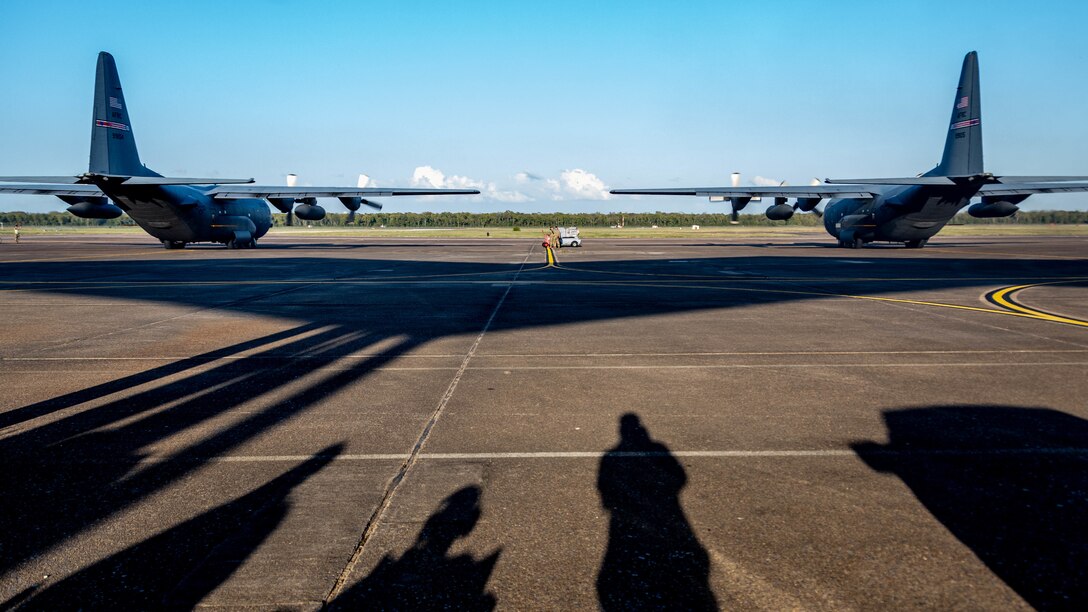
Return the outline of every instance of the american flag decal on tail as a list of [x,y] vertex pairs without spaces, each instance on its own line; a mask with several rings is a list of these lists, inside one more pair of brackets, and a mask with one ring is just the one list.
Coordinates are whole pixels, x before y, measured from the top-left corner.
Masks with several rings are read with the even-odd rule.
[[950,126],[950,130],[960,129],[970,127],[976,126],[980,125],[980,119],[971,119],[963,121],[954,123]]
[[124,124],[110,121],[96,120],[94,125],[97,127],[103,127],[107,128],[120,130],[125,131],[129,131],[129,127]]
[[969,107],[969,98],[965,96],[961,97],[956,106],[957,109],[961,109]]
[[109,97],[109,107],[117,109],[122,109],[122,105],[117,98],[113,97]]

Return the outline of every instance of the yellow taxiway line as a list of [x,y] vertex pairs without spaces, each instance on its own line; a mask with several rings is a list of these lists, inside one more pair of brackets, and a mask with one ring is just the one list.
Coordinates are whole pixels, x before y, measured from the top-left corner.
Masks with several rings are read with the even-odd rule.
[[1088,322],[1077,319],[1057,315],[1025,306],[1014,300],[1014,295],[1022,290],[1037,286],[1058,284],[1058,282],[1030,284],[1007,287],[990,293],[985,297],[991,302],[1011,310],[1045,320],[1079,326],[1088,327]]

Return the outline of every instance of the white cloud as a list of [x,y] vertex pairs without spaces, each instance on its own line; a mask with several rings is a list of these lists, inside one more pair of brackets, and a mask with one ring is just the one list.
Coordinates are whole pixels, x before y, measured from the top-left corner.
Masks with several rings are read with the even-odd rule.
[[610,198],[607,187],[602,180],[592,173],[582,169],[571,169],[562,171],[558,178],[551,178],[526,171],[518,172],[512,177],[517,188],[507,188],[494,182],[457,175],[449,175],[430,165],[415,167],[411,181],[412,186],[427,188],[479,189],[482,194],[475,199],[516,203],[543,200],[557,201],[574,200],[606,200]]
[[527,195],[515,190],[502,190],[494,183],[457,175],[446,176],[442,171],[428,165],[418,167],[413,171],[412,185],[417,187],[457,189],[477,189],[482,193],[476,198],[505,202],[525,202],[533,200]]
[[444,187],[445,183],[445,174],[438,170],[428,165],[415,168],[411,181],[413,186],[417,187],[438,188]]
[[608,187],[594,174],[581,169],[564,170],[560,175],[560,181],[565,192],[580,199],[597,200],[605,200],[609,199]]

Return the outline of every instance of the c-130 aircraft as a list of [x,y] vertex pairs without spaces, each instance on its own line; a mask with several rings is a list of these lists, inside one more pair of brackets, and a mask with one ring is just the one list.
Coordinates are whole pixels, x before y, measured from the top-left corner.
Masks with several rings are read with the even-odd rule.
[[479,194],[475,189],[435,189],[254,186],[253,179],[175,178],[163,176],[149,169],[140,162],[127,107],[114,59],[109,53],[102,52],[98,55],[89,170],[80,176],[0,177],[0,193],[54,195],[69,204],[67,211],[81,218],[112,219],[126,213],[142,228],[169,249],[183,248],[193,242],[218,242],[233,248],[251,248],[273,225],[268,202],[281,211],[304,220],[321,220],[326,210],[317,205],[316,198],[337,197],[352,215],[363,205],[379,210],[382,205],[368,199],[379,196],[464,195]]
[[[739,212],[754,198],[772,197],[775,203],[764,212],[771,220],[787,220],[798,210],[823,214],[825,229],[844,247],[857,248],[874,241],[902,242],[909,248],[920,248],[977,195],[982,200],[968,208],[968,214],[980,218],[1006,217],[1017,213],[1019,204],[1032,194],[1088,191],[1087,176],[996,176],[983,170],[982,136],[977,52],[971,51],[964,58],[942,159],[938,166],[915,178],[829,179],[811,186],[743,187],[737,185],[739,175],[735,174],[733,187],[646,189],[614,189],[610,193],[632,195],[684,195],[709,197],[710,201],[730,201],[734,222]],[[832,198],[822,213],[816,206],[825,198]],[[792,206],[786,203],[789,198],[797,199]]]

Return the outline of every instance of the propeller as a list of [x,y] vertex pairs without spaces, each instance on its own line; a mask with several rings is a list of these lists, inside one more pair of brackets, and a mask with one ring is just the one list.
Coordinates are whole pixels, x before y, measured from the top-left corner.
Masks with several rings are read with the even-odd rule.
[[[368,175],[360,173],[357,180],[357,188],[366,188],[370,182],[370,178]],[[358,208],[358,204],[354,208],[350,208],[346,221],[349,225],[355,222],[356,212]],[[358,203],[362,203],[361,197]]]
[[[295,187],[297,184],[297,175],[292,173],[286,174],[286,185],[289,187]],[[286,226],[293,226],[293,205],[286,214],[286,220],[285,222]]]
[[[823,212],[818,205],[812,208],[811,212],[818,218],[823,218]],[[814,177],[810,182],[810,186],[816,186],[822,184],[822,181],[818,178]]]
[[[742,198],[730,198],[731,208],[731,224],[739,224],[739,211],[746,205],[749,200]],[[740,184],[741,176],[739,172],[733,172],[731,175],[731,183],[732,187],[738,187]]]
[[[818,205],[822,198],[798,198],[793,206],[794,211],[799,210],[803,212],[811,212],[819,218],[823,217],[823,211],[818,208]],[[811,186],[816,186],[821,184],[820,180],[815,178],[808,184]]]

